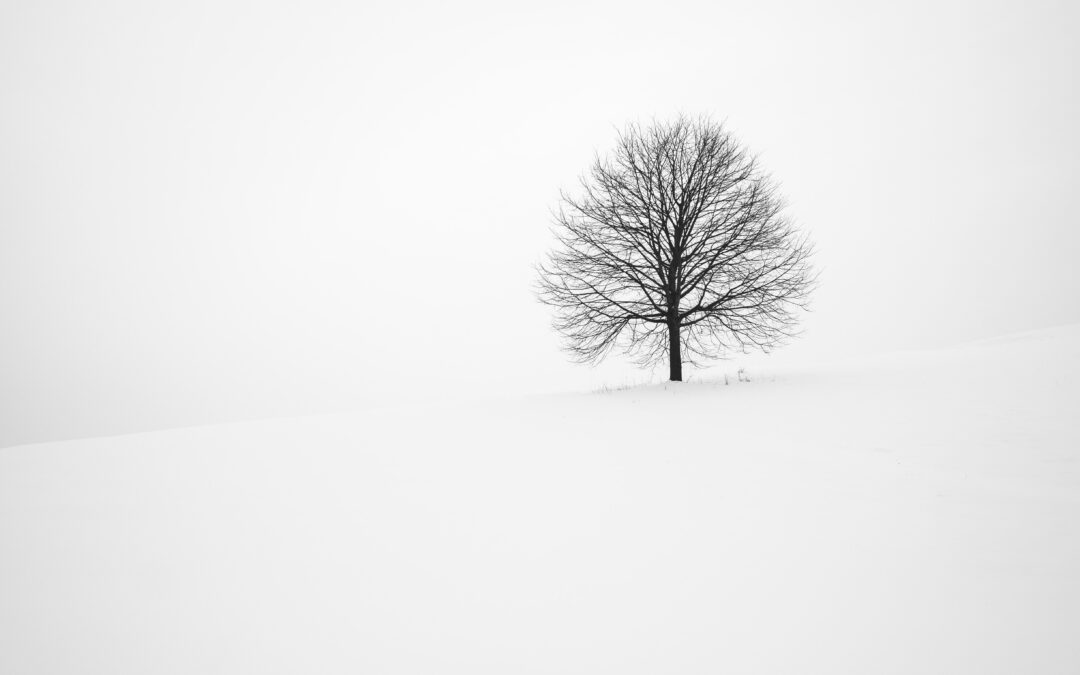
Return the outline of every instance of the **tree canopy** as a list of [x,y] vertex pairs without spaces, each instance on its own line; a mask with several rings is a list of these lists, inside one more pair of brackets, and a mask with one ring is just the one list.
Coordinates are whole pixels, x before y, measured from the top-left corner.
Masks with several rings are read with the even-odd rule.
[[555,310],[554,327],[563,335],[565,348],[578,360],[596,363],[618,345],[644,366],[669,360],[671,380],[682,380],[682,363],[723,356],[732,350],[771,349],[795,334],[800,310],[805,308],[815,279],[810,264],[811,244],[793,228],[773,180],[761,170],[756,159],[722,125],[707,118],[682,118],[649,126],[631,125],[619,135],[614,151],[597,159],[582,180],[579,195],[563,193],[555,216],[558,245],[539,267],[539,298]]

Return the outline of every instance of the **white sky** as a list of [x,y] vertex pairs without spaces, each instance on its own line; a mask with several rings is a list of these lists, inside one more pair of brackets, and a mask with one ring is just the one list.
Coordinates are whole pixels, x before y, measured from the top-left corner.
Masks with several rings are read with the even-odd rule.
[[1080,11],[1074,2],[784,3],[478,3],[60,2],[5,2],[0,13],[0,445],[331,409],[386,397],[590,388],[649,376],[617,360],[595,370],[567,362],[531,289],[534,264],[550,244],[549,209],[625,122],[686,112],[723,118],[782,183],[792,216],[816,239],[823,279],[804,339],[788,353],[812,357],[933,345],[1080,320],[1077,187],[1080,174]]

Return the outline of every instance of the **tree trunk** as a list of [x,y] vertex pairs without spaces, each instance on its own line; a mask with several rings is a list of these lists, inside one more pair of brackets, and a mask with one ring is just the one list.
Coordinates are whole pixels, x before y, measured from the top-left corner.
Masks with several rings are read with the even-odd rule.
[[673,322],[668,324],[669,334],[669,354],[670,376],[670,381],[682,381],[682,366],[681,351],[680,328],[678,323]]

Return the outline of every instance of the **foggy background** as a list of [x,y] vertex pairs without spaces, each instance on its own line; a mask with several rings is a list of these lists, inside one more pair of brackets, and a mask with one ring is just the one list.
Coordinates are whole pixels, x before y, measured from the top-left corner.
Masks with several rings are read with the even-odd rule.
[[59,2],[4,2],[0,24],[0,445],[320,411],[406,398],[576,390],[649,378],[619,358],[595,369],[568,363],[533,291],[534,265],[551,245],[549,210],[626,122],[705,113],[722,119],[780,181],[792,215],[817,244],[821,280],[802,340],[787,353],[809,359],[943,344],[1080,320],[1076,186],[1080,174],[1079,9],[1075,2],[784,3],[559,3]]

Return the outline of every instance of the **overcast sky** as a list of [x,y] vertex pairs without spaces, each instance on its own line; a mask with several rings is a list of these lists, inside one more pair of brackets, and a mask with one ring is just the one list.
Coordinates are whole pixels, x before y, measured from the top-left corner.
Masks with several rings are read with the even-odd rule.
[[931,346],[1080,320],[1077,187],[1080,174],[1080,13],[1075,2],[610,3],[198,2],[4,2],[0,20],[0,445],[323,410],[403,396],[588,389],[650,376],[617,359],[597,369],[568,363],[533,292],[533,267],[550,244],[550,208],[625,123],[686,113],[711,115],[725,122],[782,184],[791,216],[816,240],[822,282],[797,353],[808,358]]

